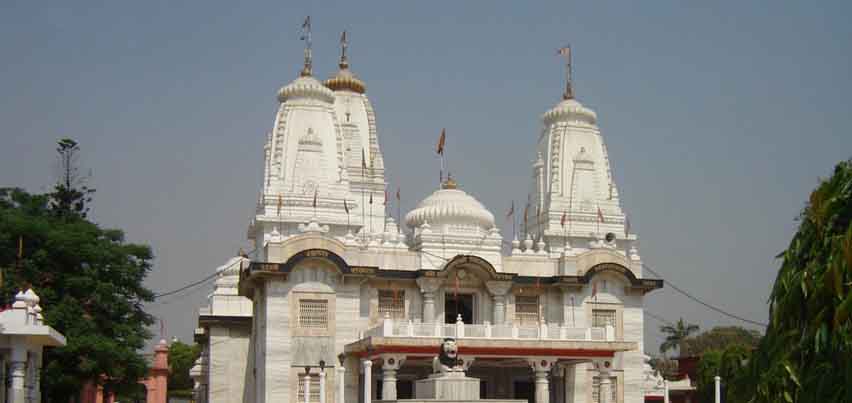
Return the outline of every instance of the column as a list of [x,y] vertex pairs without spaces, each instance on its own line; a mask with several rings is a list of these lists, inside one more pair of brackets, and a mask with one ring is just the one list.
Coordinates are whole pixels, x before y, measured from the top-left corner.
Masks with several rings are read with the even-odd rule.
[[548,374],[556,360],[555,358],[537,358],[528,360],[534,372],[535,382],[535,403],[550,403],[550,394],[548,378],[547,379]]
[[363,399],[363,403],[371,403],[371,382],[372,360],[366,359],[362,361],[363,368],[364,382]]
[[405,359],[405,355],[382,355],[383,362],[382,369],[382,400],[397,400],[397,391],[396,384],[397,380],[396,375],[398,371]]
[[326,385],[326,375],[324,369],[321,368],[319,375],[319,395],[320,403],[326,403],[326,393],[325,389]]
[[11,383],[7,394],[9,403],[25,403],[26,399],[25,379],[26,375],[27,352],[24,345],[16,342],[12,347],[11,356],[10,371]]
[[715,386],[714,387],[715,399],[715,403],[720,403],[721,401],[721,390],[720,383],[721,379],[718,375],[714,377]]
[[336,403],[344,403],[345,399],[344,400],[345,392],[345,374],[346,370],[343,364],[343,360],[341,360],[341,365],[336,368],[336,380],[337,384]]
[[304,393],[303,398],[304,396],[304,403],[309,403],[310,401],[310,385],[311,377],[309,372],[305,374],[304,379],[304,385],[303,389]]
[[416,278],[416,281],[423,295],[423,300],[422,323],[433,323],[435,320],[435,294],[439,288],[441,283],[441,279],[425,277]]
[[505,307],[506,295],[513,284],[509,281],[487,281],[485,284],[493,299],[493,325],[501,325],[505,324]]
[[595,366],[598,372],[598,376],[600,381],[599,386],[599,403],[617,403],[612,401],[611,400],[612,389],[611,380],[611,369],[612,363],[608,360],[595,361]]
[[33,388],[34,402],[41,402],[40,377],[40,372],[42,368],[42,353],[34,353],[33,358],[34,367]]

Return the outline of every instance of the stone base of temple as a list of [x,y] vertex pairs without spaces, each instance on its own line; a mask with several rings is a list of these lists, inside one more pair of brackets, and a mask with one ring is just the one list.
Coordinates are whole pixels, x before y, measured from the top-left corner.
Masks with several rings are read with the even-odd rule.
[[450,372],[430,375],[428,378],[420,380],[414,381],[414,393],[416,399],[430,399],[430,401],[441,400],[466,401],[476,401],[480,400],[480,379],[467,377],[464,372]]

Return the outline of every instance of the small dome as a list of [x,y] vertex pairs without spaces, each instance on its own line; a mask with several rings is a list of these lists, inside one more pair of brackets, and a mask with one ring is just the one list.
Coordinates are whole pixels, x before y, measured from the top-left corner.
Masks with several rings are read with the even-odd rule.
[[353,74],[346,65],[341,64],[341,68],[336,75],[325,81],[325,86],[334,91],[347,90],[361,94],[365,93],[366,89],[365,83]]
[[596,113],[592,110],[584,106],[575,99],[571,98],[562,101],[543,115],[543,117],[545,124],[550,124],[559,121],[578,121],[590,124],[595,124],[597,119]]
[[327,88],[318,80],[310,76],[301,76],[292,82],[281,88],[278,93],[278,100],[283,103],[288,100],[300,98],[315,99],[333,104],[334,98],[333,92]]
[[410,227],[419,227],[427,221],[432,227],[447,225],[473,226],[485,230],[489,230],[495,226],[495,220],[493,214],[486,209],[479,201],[458,188],[454,181],[449,180],[443,186],[418,204],[417,208],[408,213],[405,218],[406,225]]

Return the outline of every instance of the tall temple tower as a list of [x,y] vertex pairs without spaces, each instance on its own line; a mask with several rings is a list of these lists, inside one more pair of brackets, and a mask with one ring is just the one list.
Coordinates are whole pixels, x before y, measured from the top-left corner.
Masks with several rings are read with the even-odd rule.
[[569,49],[568,78],[562,101],[542,115],[544,127],[538,138],[536,158],[532,166],[533,185],[529,196],[530,216],[527,234],[520,235],[534,239],[541,238],[550,246],[551,253],[565,250],[570,254],[577,254],[594,247],[603,246],[626,250],[637,237],[629,232],[626,216],[621,207],[618,190],[613,178],[605,142],[597,123],[597,116],[595,112],[581,104],[575,97],[570,75],[570,56]]
[[256,215],[248,230],[248,236],[258,244],[304,232],[310,223],[316,225],[312,228],[340,238],[350,232],[358,233],[367,238],[385,232],[385,183],[383,159],[380,151],[373,108],[365,93],[366,85],[350,71],[346,50],[348,45],[344,33],[339,71],[324,83],[313,77],[310,44],[310,32],[308,32],[304,66],[298,78],[280,89],[278,93],[279,105],[272,130],[268,134],[264,149],[264,171],[262,192],[258,201]]

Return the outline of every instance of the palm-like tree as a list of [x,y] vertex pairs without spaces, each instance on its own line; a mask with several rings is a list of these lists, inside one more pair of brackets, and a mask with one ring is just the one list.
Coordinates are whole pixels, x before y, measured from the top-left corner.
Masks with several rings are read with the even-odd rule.
[[677,348],[680,354],[682,351],[683,341],[690,335],[699,331],[699,326],[697,325],[685,323],[681,317],[676,324],[665,325],[660,327],[660,331],[666,334],[666,338],[660,347],[661,354],[665,354],[668,351]]

